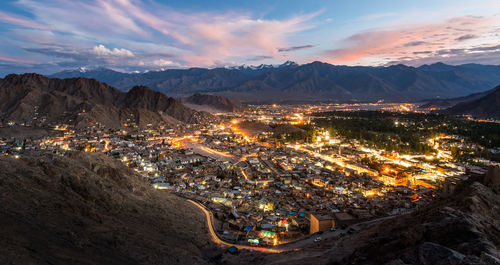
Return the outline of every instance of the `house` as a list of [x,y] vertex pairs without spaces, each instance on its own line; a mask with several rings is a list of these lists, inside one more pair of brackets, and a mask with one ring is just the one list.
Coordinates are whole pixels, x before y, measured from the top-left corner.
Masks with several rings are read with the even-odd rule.
[[334,213],[333,216],[335,226],[349,225],[352,224],[356,222],[356,218],[351,215],[352,214],[341,212],[337,212],[339,213]]
[[312,234],[320,231],[324,231],[333,227],[335,227],[335,221],[333,217],[329,215],[325,214],[311,214],[310,217],[310,234]]

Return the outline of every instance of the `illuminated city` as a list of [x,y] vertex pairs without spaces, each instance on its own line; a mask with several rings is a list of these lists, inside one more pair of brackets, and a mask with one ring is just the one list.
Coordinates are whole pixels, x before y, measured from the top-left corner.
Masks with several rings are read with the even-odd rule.
[[[425,114],[412,104],[276,105],[278,104],[253,106],[241,113],[218,113],[216,123],[191,125],[170,129],[160,128],[141,130],[130,120],[121,130],[105,130],[95,123],[85,130],[75,130],[65,123],[52,127],[58,136],[34,141],[2,141],[2,154],[16,157],[41,152],[55,152],[61,154],[71,150],[81,150],[85,152],[101,152],[118,159],[141,174],[154,188],[177,194],[208,210],[213,217],[214,234],[223,241],[240,246],[271,247],[291,242],[298,241],[321,230],[312,226],[312,219],[322,218],[329,221],[327,229],[375,220],[410,212],[426,204],[446,189],[467,178],[466,172],[483,173],[482,168],[460,162],[452,153],[452,148],[480,148],[462,136],[439,133],[434,137],[420,140],[429,148],[427,152],[400,152],[388,150],[341,136],[335,129],[320,126],[335,115],[354,116],[357,111],[381,111],[390,115]],[[396,126],[409,126],[407,121],[400,118],[390,120]],[[499,165],[480,156],[471,158],[487,165]]]
[[249,1],[199,0],[3,0],[0,9],[0,264],[157,265],[500,265],[500,1],[442,0],[396,1],[253,0]]

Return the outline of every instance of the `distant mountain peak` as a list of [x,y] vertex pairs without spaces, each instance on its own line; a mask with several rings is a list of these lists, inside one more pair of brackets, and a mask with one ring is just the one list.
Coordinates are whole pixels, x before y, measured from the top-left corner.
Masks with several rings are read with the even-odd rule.
[[270,64],[261,64],[257,66],[251,65],[241,64],[243,65],[237,66],[229,67],[229,69],[244,70],[250,69],[251,70],[256,70],[270,68],[274,68],[274,66]]
[[329,64],[324,62],[318,61],[314,61],[308,64],[309,65],[327,65]]
[[137,97],[152,96],[161,97],[165,96],[165,97],[167,96],[159,92],[155,91],[150,88],[146,86],[140,85],[139,85],[131,88],[127,93],[128,94],[134,96],[132,97]]
[[69,73],[76,74],[82,74],[82,75],[94,73],[109,72],[123,73],[104,67],[100,66],[96,67],[88,66],[83,66],[73,69],[64,70],[58,73],[57,73],[53,75],[57,75],[62,73],[71,74]]
[[10,74],[6,76],[5,75],[4,82],[11,84],[24,84],[32,82],[47,82],[48,78],[42,75],[35,73],[27,73],[23,74],[19,74],[21,75],[15,74]]
[[288,60],[289,61],[287,61],[284,63],[279,66],[281,67],[294,67],[299,66],[296,62]]
[[152,89],[146,86],[142,85],[137,85],[139,86],[135,86],[130,89],[129,92],[155,92]]
[[292,61],[287,61],[282,64],[275,64],[277,65],[269,64],[261,64],[256,66],[252,65],[248,65],[244,64],[239,66],[229,67],[231,69],[243,70],[248,69],[253,70],[272,69],[278,68],[295,67],[299,66],[298,64]]
[[80,67],[76,70],[82,73],[84,73],[88,71],[90,69],[87,67]]
[[439,97],[453,98],[484,91],[500,83],[500,66],[476,65],[448,65],[441,62],[417,67],[400,64],[389,66],[358,66],[334,65],[319,61],[299,65],[291,60],[280,64],[262,64],[255,66],[244,65],[231,67],[174,69],[168,69],[164,71],[152,71],[148,73],[124,73],[110,70],[79,72],[63,72],[50,76],[63,79],[77,77],[94,78],[125,91],[136,85],[146,85],[156,91],[160,91],[175,97],[184,97],[198,92],[223,95],[243,101],[292,100],[303,100],[307,101],[324,100],[338,101],[351,100],[376,101],[380,99],[392,101],[420,100]]

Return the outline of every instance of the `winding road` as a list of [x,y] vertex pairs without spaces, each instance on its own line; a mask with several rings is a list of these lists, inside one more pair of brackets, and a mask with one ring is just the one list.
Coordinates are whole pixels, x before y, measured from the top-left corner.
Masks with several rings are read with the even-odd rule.
[[[210,236],[213,242],[222,247],[229,247],[233,246],[239,249],[245,249],[270,253],[280,253],[290,251],[296,251],[308,246],[315,244],[314,239],[319,235],[310,235],[295,241],[272,247],[254,247],[245,245],[229,243],[222,240],[214,229],[213,218],[213,214],[202,204],[187,198],[188,201],[196,206],[205,214]],[[367,226],[383,220],[393,218],[398,215],[392,215],[371,220],[355,224],[348,226],[345,230],[337,229],[334,231],[327,230],[320,235],[323,240],[329,238],[339,236],[342,234],[346,234],[348,230],[358,231]]]
[[289,250],[277,249],[273,248],[255,247],[244,245],[234,244],[226,242],[220,239],[214,228],[213,221],[213,217],[212,213],[208,210],[201,204],[192,200],[188,199],[188,201],[198,207],[205,214],[206,218],[207,224],[212,241],[222,247],[229,247],[233,246],[238,248],[239,249],[246,249],[258,251],[262,252],[275,253],[280,253]]

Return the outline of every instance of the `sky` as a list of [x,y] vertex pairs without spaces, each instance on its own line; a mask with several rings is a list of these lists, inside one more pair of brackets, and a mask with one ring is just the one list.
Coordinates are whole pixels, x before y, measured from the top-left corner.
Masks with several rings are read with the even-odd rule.
[[313,0],[251,0],[183,0],[179,1],[139,0],[3,0],[0,6],[0,77],[10,73],[36,72],[43,74],[49,74],[68,69],[104,67],[125,72],[197,67],[226,67],[242,65],[280,64],[288,60],[301,64],[320,61],[332,64],[382,66],[401,63],[412,66],[441,62],[452,64],[476,63],[489,64],[500,64],[500,1],[430,0],[409,1]]

